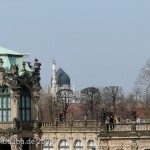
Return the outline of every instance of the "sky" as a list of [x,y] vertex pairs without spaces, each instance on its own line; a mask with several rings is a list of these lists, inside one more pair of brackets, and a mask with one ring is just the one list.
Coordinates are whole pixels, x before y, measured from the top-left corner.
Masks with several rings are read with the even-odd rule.
[[15,0],[11,1],[7,0],[0,0],[0,46],[22,53],[30,53],[29,61],[33,63],[35,58],[38,58],[42,64],[41,69],[41,85],[44,87],[50,84],[52,73],[52,59],[55,58],[57,66],[57,68],[62,67],[66,73],[70,76],[72,85],[78,90],[90,86],[102,87],[109,86],[121,86],[125,93],[130,93],[139,74],[141,69],[150,57],[150,0],[123,0],[125,1],[117,0],[42,0],[44,1],[36,0],[23,0],[25,1]]

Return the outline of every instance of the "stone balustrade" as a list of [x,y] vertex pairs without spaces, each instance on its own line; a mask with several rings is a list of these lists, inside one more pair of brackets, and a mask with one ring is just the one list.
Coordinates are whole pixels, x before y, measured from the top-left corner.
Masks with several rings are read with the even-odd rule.
[[92,120],[80,121],[76,120],[72,120],[70,121],[62,122],[56,121],[58,122],[42,122],[42,128],[58,128],[56,129],[61,128],[59,129],[63,128],[67,128],[70,129],[70,128],[74,129],[85,128],[89,130],[89,129],[103,131],[133,131],[131,130],[140,131],[150,131],[150,123],[143,123],[135,124],[137,123],[132,123],[124,124],[126,123],[116,124],[103,124],[99,121]]
[[14,122],[0,122],[0,129],[4,130],[9,129],[10,129],[14,128],[14,124],[15,126]]
[[[150,131],[150,123],[138,123],[140,124],[133,123],[124,124],[126,123],[117,124],[103,124],[99,121],[91,120],[85,120],[87,121],[81,120],[83,121],[75,120],[70,120],[72,121],[60,122],[59,121],[53,122],[42,122],[42,124],[41,128],[55,128],[60,129],[64,128],[67,129],[72,129],[76,130],[81,129],[93,130],[98,131],[96,130],[103,131],[133,131],[131,130],[138,131]],[[0,129],[4,130],[7,129],[11,129],[15,127],[15,123],[13,122],[1,122],[0,125]],[[32,124],[28,125],[31,129],[31,125]],[[25,124],[22,124],[22,128],[24,125]]]

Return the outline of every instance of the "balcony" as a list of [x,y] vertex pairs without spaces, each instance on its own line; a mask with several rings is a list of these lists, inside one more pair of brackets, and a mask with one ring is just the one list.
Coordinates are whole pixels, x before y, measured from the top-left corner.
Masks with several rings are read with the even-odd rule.
[[34,121],[33,123],[33,121],[31,122],[21,122],[17,120],[13,121],[5,122],[0,122],[0,131],[4,132],[7,131],[5,132],[9,131],[13,131],[14,133],[14,131],[27,130],[32,130],[33,128]]
[[0,122],[0,130],[11,129],[15,127],[15,126],[14,122]]
[[150,123],[141,123],[137,124],[135,123],[131,123],[125,124],[127,123],[113,124],[101,124],[101,122],[100,121],[90,120],[83,121],[75,120],[70,120],[72,121],[58,122],[60,121],[52,122],[42,122],[42,127],[40,128],[45,129],[53,130],[57,129],[57,131],[60,130],[62,130],[62,132],[68,130],[79,130],[96,131],[105,131],[109,132],[126,131],[150,131]]

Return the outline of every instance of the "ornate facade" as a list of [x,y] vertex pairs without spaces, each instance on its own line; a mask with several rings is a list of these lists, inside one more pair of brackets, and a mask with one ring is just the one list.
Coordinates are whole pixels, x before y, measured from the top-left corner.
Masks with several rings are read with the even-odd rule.
[[[37,145],[36,144],[32,145],[18,144],[15,143],[18,141],[23,140],[25,141],[29,139],[36,139],[37,132],[34,128],[35,123],[38,119],[38,101],[40,96],[40,92],[39,94],[41,88],[40,83],[40,68],[41,64],[39,63],[37,59],[35,59],[34,66],[30,66],[29,63],[25,62],[24,59],[24,54],[20,54],[16,52],[4,48],[0,48],[0,139],[0,149],[6,149],[4,148],[16,150],[24,149],[28,148],[29,149],[33,148]],[[2,144],[4,143],[9,143],[7,144]]]
[[50,139],[50,142],[43,145],[43,150],[49,150],[45,148],[47,148],[56,150],[149,150],[150,148],[150,124],[140,123],[142,124],[134,124],[136,123],[128,124],[115,124],[113,130],[110,129],[111,124],[102,124],[98,121],[91,121],[87,120],[81,121],[75,121],[71,120],[64,123],[58,122],[60,123],[42,123],[43,139]]
[[[150,123],[143,123],[137,124],[133,123],[129,124],[115,124],[113,129],[111,128],[112,124],[103,124],[97,120],[93,121],[87,120],[73,120],[73,117],[69,118],[71,119],[65,122],[56,120],[53,122],[40,122],[38,114],[38,103],[40,95],[40,69],[41,65],[36,58],[33,66],[32,66],[24,60],[24,54],[20,54],[16,52],[2,48],[0,48],[0,150],[5,150],[3,149],[12,150],[150,150]],[[54,95],[59,88],[70,88],[70,79],[66,73],[60,69],[57,75],[55,63],[53,66],[52,91]]]

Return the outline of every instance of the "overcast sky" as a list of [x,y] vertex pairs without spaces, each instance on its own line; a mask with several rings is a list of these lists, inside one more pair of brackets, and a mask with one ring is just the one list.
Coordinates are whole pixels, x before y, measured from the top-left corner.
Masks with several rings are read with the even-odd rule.
[[43,87],[49,84],[52,74],[52,62],[53,56],[56,60],[57,68],[61,66],[66,72],[70,76],[72,85],[74,84],[76,89],[79,89],[90,86],[94,86],[103,87],[113,85],[117,85],[122,87],[126,93],[130,92],[134,87],[134,83],[140,72],[140,70],[145,64],[150,57],[150,0],[72,0],[23,0],[25,1],[15,0],[11,1],[7,0],[0,0],[0,46],[22,53],[22,52],[26,52],[30,53],[30,61],[33,62],[34,58],[38,58],[42,64],[41,77],[41,82]]

